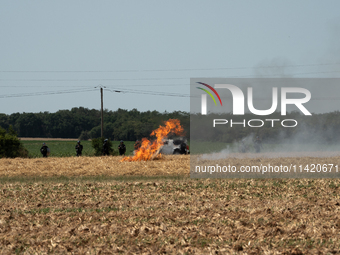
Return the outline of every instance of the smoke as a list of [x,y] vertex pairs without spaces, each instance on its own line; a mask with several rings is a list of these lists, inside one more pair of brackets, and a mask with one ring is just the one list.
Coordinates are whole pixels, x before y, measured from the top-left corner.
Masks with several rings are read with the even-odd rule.
[[[308,122],[308,124],[299,123],[299,126],[288,131],[283,128],[274,135],[268,133],[268,130],[259,134],[263,146],[260,152],[256,154],[254,146],[255,133],[246,136],[242,139],[229,144],[224,148],[217,152],[204,154],[200,156],[200,160],[212,160],[228,158],[259,158],[302,157],[331,157],[340,155],[340,122],[339,103],[340,87],[337,85],[331,85],[327,87],[323,84],[309,84],[308,89],[312,92],[312,101],[307,107],[313,114],[330,114],[317,118],[316,123]],[[315,52],[302,52],[305,56],[303,62],[297,64],[284,57],[275,57],[271,59],[265,59],[260,62],[254,67],[253,71],[256,78],[295,78],[299,77],[310,78],[332,78],[340,76],[340,22],[331,25],[330,30],[328,47]],[[254,106],[258,109],[268,109],[271,105],[271,100],[261,100],[264,98],[271,98],[271,94],[270,86],[256,83],[252,85],[254,93]],[[283,83],[275,87],[290,86]],[[319,57],[315,54],[322,54]]]
[[[330,36],[329,40],[330,40],[329,46],[324,55],[318,60],[321,64],[321,66],[319,69],[321,75],[324,71],[324,76],[329,77],[339,77],[340,67],[340,25],[339,23],[335,23],[331,25],[330,30]],[[333,63],[336,65],[327,65],[328,63],[333,64]]]
[[253,145],[254,135],[253,133],[240,140],[228,145],[223,149],[219,152],[210,153],[202,154],[199,158],[199,160],[214,160],[223,159],[230,156],[235,156],[237,152],[238,153],[245,153],[251,150],[251,149]]
[[175,148],[173,144],[167,144],[163,146],[160,152],[161,153],[167,155],[172,155],[174,151],[174,147]]
[[229,156],[232,152],[229,147],[230,147],[228,144],[227,148],[226,148],[219,152],[212,153],[206,154],[202,154],[199,158],[199,160],[214,160],[223,159]]
[[[300,127],[295,130],[292,130],[292,134],[288,134],[282,130],[280,131],[275,139],[267,139],[267,151],[282,153],[282,152],[299,153],[301,152],[305,154],[311,153],[311,154],[315,155],[314,151],[324,155],[329,155],[340,154],[340,146],[338,136],[338,131],[334,125],[330,126],[325,123],[324,125],[320,124],[315,126],[302,123]],[[321,118],[320,123],[324,122]]]
[[[199,160],[215,160],[229,158],[276,158],[299,157],[332,157],[340,155],[340,144],[337,134],[340,132],[331,127],[320,130],[308,125],[303,125],[292,134],[287,133],[285,130],[281,130],[274,138],[267,139],[265,133],[264,135],[252,133],[239,140],[227,145],[225,148],[218,152],[202,154],[199,158]],[[261,143],[260,152],[256,152],[256,142],[257,136]]]
[[313,51],[303,50],[301,52],[301,63],[295,63],[285,57],[275,57],[268,59],[261,60],[258,64],[254,66],[253,71],[256,78],[264,78],[273,77],[277,78],[306,77],[315,77],[330,78],[339,77],[340,71],[340,20],[338,20],[329,25],[329,36],[323,39],[323,43],[319,46],[325,46]]
[[281,57],[276,57],[270,60],[267,59],[263,60],[256,65],[253,69],[255,74],[255,77],[260,78],[274,77],[277,78],[287,78],[292,77],[291,72],[292,65],[291,61],[285,58]]

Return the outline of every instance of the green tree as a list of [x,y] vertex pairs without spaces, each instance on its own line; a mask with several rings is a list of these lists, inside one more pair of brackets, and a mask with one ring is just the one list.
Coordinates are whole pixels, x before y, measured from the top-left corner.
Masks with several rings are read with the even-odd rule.
[[8,130],[8,131],[0,127],[0,158],[4,157],[8,158],[21,157],[28,157],[28,152],[23,146],[18,138],[16,133],[12,127],[11,125]]
[[[103,155],[103,145],[105,138],[99,137],[101,138],[96,138],[92,139],[91,143],[93,148],[95,149],[95,154],[96,156],[100,156]],[[109,153],[111,155],[117,155],[117,153],[112,147],[112,143],[110,139],[108,139]]]
[[78,139],[81,140],[89,140],[91,138],[90,133],[89,131],[82,131]]
[[41,119],[39,118],[37,114],[31,113],[22,113],[19,118],[16,120],[15,127],[20,137],[41,137],[43,134],[42,129],[43,131],[43,123]]

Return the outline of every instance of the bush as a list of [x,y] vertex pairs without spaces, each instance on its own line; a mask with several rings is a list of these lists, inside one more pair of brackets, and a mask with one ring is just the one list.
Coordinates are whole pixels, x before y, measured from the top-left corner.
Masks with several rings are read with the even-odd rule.
[[[105,139],[103,138],[96,138],[92,139],[92,146],[95,150],[95,156],[99,156],[103,155],[103,144]],[[110,139],[108,139],[109,151],[109,155],[117,155],[118,153],[114,151],[114,149],[112,147],[112,143]]]
[[10,158],[21,157],[28,157],[28,152],[23,146],[18,138],[16,133],[13,129],[11,125],[8,130],[8,131],[0,127],[0,158],[6,157]]

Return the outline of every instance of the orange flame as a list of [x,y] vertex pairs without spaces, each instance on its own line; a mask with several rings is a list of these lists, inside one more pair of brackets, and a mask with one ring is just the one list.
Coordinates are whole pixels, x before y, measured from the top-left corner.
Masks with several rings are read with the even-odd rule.
[[151,133],[151,136],[156,136],[156,140],[152,141],[148,140],[147,138],[143,138],[142,141],[141,146],[136,152],[135,150],[135,155],[131,157],[125,157],[120,161],[139,161],[143,160],[145,161],[149,160],[155,155],[159,152],[159,150],[163,144],[163,139],[167,137],[168,134],[173,133],[177,135],[181,135],[184,131],[178,119],[169,119],[169,120],[165,122],[165,126],[159,126],[159,128],[155,130]]

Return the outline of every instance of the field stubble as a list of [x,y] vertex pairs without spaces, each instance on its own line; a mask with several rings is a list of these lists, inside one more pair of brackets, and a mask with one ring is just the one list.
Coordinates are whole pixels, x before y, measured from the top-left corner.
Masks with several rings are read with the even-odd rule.
[[[95,176],[101,175],[112,176],[189,176],[190,172],[190,155],[163,155],[155,160],[146,161],[126,162],[121,162],[123,157],[119,156],[85,157],[60,157],[38,158],[26,159],[26,158],[4,159],[0,159],[0,177],[5,176],[9,177],[20,176]],[[340,166],[340,156],[319,157],[323,153],[317,153],[313,156],[287,157],[286,155],[280,158],[278,153],[256,154],[244,154],[236,153],[228,157],[217,156],[213,153],[209,161],[209,156],[192,155],[192,162],[202,165],[228,165],[235,166],[238,170],[242,166],[259,166],[263,165],[280,166],[295,166],[298,171],[300,165],[304,166],[313,164],[316,165],[333,164],[333,168],[332,173],[336,174],[336,165]]]
[[[249,179],[201,179],[167,180],[161,179],[154,181],[116,181],[98,182],[92,181],[40,182],[5,182],[0,185],[0,245],[3,254],[24,253],[71,253],[80,254],[88,252],[92,254],[107,253],[134,253],[157,254],[163,253],[190,254],[242,253],[247,254],[297,254],[340,253],[340,202],[339,191],[340,183],[338,179]],[[0,176],[40,176],[121,175],[160,175],[189,175],[189,156],[168,156],[155,161],[145,162],[119,162],[120,157],[23,159],[0,159]],[[8,173],[16,169],[12,175]]]
[[21,158],[11,159],[0,159],[0,176],[5,176],[9,177],[18,176],[95,176],[99,175],[116,176],[124,176],[128,175],[143,176],[148,176],[185,175],[189,176],[189,156],[185,155],[171,156],[162,156],[162,158],[151,161],[125,162],[119,162],[123,158],[120,156],[86,157],[67,157],[63,158],[57,157],[26,159]]
[[0,217],[0,244],[3,253],[22,252],[28,254],[37,253],[70,253],[81,254],[87,252],[91,254],[106,253],[143,253],[148,254],[171,253],[188,254],[244,253],[248,254],[273,253],[301,254],[306,253],[338,253],[340,242],[340,217],[339,181],[325,180],[231,180],[188,180],[182,181],[157,181],[121,182],[117,181],[105,182],[29,183],[9,183],[0,185],[1,212]]

